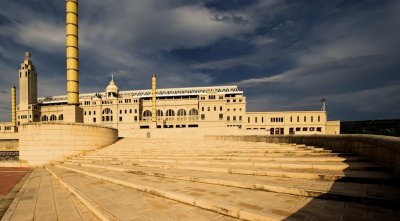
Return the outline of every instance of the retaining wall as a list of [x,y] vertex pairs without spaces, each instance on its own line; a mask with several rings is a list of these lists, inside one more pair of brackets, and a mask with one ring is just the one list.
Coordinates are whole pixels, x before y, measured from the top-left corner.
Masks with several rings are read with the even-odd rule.
[[386,167],[393,171],[396,176],[400,176],[400,138],[396,137],[373,135],[356,135],[304,135],[282,136],[208,136],[205,137],[209,139],[226,140],[248,141],[252,142],[287,143],[306,144],[305,145],[337,149],[343,152],[350,152],[358,154]]
[[0,139],[0,151],[18,151],[19,142],[18,139]]
[[116,129],[94,125],[74,123],[42,123],[23,124],[19,129],[20,138],[19,140],[20,162],[27,163],[32,166],[40,165],[48,163],[52,161],[61,160],[67,156],[78,154],[85,151],[94,150],[101,147],[107,146],[118,140],[118,132]]

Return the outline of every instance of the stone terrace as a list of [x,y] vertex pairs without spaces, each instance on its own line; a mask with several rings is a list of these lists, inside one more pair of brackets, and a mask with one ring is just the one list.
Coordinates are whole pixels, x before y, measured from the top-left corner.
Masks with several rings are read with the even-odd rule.
[[337,153],[327,149],[304,146],[304,145],[205,140],[181,140],[125,138],[108,147],[71,158],[33,171],[2,220],[97,220],[275,220],[398,220],[399,214],[400,189],[396,185],[396,178],[382,167],[362,158],[349,153]]

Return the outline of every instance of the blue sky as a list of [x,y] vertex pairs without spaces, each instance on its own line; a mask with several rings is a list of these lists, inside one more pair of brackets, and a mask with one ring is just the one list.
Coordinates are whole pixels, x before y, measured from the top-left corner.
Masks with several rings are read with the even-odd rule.
[[[80,2],[80,89],[82,93],[103,91],[113,73],[120,90],[150,89],[151,74],[156,73],[158,77],[158,86],[162,88],[237,84],[246,94],[248,111],[319,110],[321,98],[326,97],[329,119],[351,120],[400,118],[400,1],[378,0],[331,1],[309,0],[204,0],[200,1],[178,0],[85,0]],[[38,71],[39,96],[65,95],[65,58],[64,1],[28,0],[1,0],[0,23],[0,121],[10,120],[10,86],[18,85],[17,71],[26,51],[31,51],[33,61]]]

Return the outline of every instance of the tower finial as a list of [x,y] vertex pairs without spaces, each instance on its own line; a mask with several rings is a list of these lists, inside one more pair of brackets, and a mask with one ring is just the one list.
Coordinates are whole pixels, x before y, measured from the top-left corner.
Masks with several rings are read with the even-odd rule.
[[25,52],[25,60],[30,60],[31,56],[31,52]]
[[112,80],[111,80],[113,83],[114,79],[113,74],[111,74]]

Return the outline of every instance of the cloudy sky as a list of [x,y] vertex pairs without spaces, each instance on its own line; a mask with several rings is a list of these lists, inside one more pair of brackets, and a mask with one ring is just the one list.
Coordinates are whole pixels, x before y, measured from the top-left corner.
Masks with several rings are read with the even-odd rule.
[[[330,1],[312,0],[108,0],[80,0],[80,89],[82,93],[103,91],[113,73],[120,90],[149,89],[152,74],[157,73],[159,88],[222,85],[238,85],[247,97],[249,111],[306,110],[319,110],[321,98],[326,98],[330,119],[351,120],[400,118],[400,1],[390,0],[334,0]],[[31,51],[33,61],[38,71],[39,96],[65,95],[65,47],[64,42],[65,4],[63,0],[0,0],[0,121],[10,120],[10,87],[18,84],[17,71],[26,51]]]

